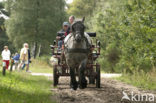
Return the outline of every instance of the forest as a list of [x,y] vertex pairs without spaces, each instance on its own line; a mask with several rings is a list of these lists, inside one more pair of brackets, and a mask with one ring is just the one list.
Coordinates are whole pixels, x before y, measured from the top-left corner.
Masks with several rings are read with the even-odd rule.
[[78,17],[83,17],[83,16],[87,17],[87,21],[86,23],[88,31],[96,31],[98,39],[100,39],[102,47],[102,52],[101,57],[99,61],[105,71],[110,72],[127,72],[131,73],[135,70],[142,70],[146,72],[147,72],[153,69],[156,65],[156,40],[155,42],[156,36],[156,0],[90,0],[74,0],[74,1],[70,6],[69,4],[69,8],[67,12],[74,15]]
[[[33,53],[33,56],[39,56],[42,54],[47,54],[50,52],[49,45],[52,43],[56,36],[56,32],[61,28],[62,23],[66,18],[66,14],[64,9],[65,5],[65,1],[63,0],[49,0],[45,2],[44,0],[15,0],[7,0],[0,3],[1,10],[2,14],[0,14],[4,16],[3,11],[9,19],[7,19],[3,17],[1,17],[1,35],[0,33],[1,38],[0,43],[2,49],[4,47],[2,46],[9,44],[13,44],[9,46],[13,52],[20,51],[18,50],[22,47],[23,43],[28,42]],[[2,28],[4,27],[5,29]]]
[[85,23],[86,27],[86,31],[93,32],[97,32],[97,37],[101,42],[101,55],[98,61],[100,64],[103,71],[111,73],[126,73],[135,74],[135,72],[141,72],[146,73],[155,72],[156,60],[156,12],[156,0],[75,0],[71,3],[67,4],[65,0],[47,0],[45,3],[45,0],[7,0],[0,3],[0,9],[1,13],[0,22],[0,50],[2,51],[4,45],[8,45],[12,52],[19,52],[20,48],[21,48],[23,43],[28,42],[30,46],[31,51],[34,58],[39,56],[46,55],[50,55],[50,49],[49,45],[52,44],[56,36],[56,33],[61,29],[63,21],[68,21],[68,16],[73,15],[77,18],[81,18],[85,17],[86,19]]
[[[0,0],[0,52],[5,51],[6,55],[0,55],[0,103],[156,103],[156,33],[156,0]],[[81,45],[78,49],[68,48],[63,45],[59,48],[58,40],[62,40],[62,44],[64,38],[56,38],[57,34],[64,26],[64,22],[66,22],[66,26],[73,27],[68,29],[81,29],[83,32],[78,31],[76,35],[81,33],[83,34],[76,37],[84,37],[88,34],[84,33],[84,27],[86,32],[96,32],[96,37],[90,37],[93,42],[99,40],[98,45],[89,45],[94,48],[87,49],[87,45],[85,49],[81,47],[86,45]],[[67,25],[70,20],[69,17],[74,17],[77,19],[86,21],[80,21],[78,26],[71,26]],[[77,52],[77,50],[82,53],[91,53],[87,55],[70,55],[67,52],[67,60],[64,52],[66,48],[73,53]],[[10,54],[7,48],[14,54],[21,53],[18,58],[17,62]],[[93,49],[97,47],[101,54],[88,52],[88,50]],[[72,35],[68,34],[67,36],[73,37],[73,44],[79,43]],[[79,61],[83,58],[80,57],[86,57],[84,61]],[[73,63],[73,64],[73,68],[68,65]],[[23,59],[19,58],[22,53]],[[88,62],[87,58],[92,58]],[[78,27],[80,24],[83,28]],[[66,37],[66,33],[62,36]],[[57,47],[57,51],[53,49]],[[88,44],[91,42],[88,39]],[[77,59],[77,64],[74,63]],[[73,35],[75,33],[71,31]],[[83,38],[77,38],[81,40]],[[8,58],[5,58],[7,54]]]

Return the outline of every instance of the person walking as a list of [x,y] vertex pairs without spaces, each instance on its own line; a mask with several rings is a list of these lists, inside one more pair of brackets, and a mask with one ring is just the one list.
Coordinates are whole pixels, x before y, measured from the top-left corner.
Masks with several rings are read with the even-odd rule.
[[[29,47],[28,49],[28,62],[29,60],[28,65],[31,63],[31,55]],[[22,69],[23,71],[26,65],[24,64],[23,64]]]
[[15,56],[13,56],[13,58],[15,66],[15,71],[17,69],[19,62],[20,54],[16,53],[15,52]]
[[30,72],[29,69],[29,63],[28,54],[29,56],[28,51],[28,43],[24,43],[23,46],[22,50],[21,48],[20,56],[20,60],[21,64],[20,62],[18,69],[20,70],[23,65],[25,64],[26,66],[26,72]]
[[2,56],[3,64],[3,68],[5,65],[6,68],[4,69],[8,69],[9,65],[10,58],[11,54],[10,49],[9,51],[8,46],[4,46],[4,51],[3,49],[1,56]]

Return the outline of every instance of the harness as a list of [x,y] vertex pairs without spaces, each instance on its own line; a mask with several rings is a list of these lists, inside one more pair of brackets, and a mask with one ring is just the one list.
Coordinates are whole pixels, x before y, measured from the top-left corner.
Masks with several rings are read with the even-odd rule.
[[65,42],[65,52],[70,53],[84,53],[88,54],[90,51],[90,44],[86,36],[85,38],[84,38],[88,48],[84,49],[80,48],[68,48],[67,44],[66,44],[68,41],[72,36],[72,34],[70,34],[69,37],[65,38],[66,39]]
[[89,49],[82,49],[78,48],[72,49],[67,48],[64,50],[68,53],[87,53],[85,54],[89,53]]

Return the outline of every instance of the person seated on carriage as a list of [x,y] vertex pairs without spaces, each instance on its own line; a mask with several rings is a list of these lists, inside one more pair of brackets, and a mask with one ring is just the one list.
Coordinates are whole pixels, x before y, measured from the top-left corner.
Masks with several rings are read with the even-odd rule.
[[62,35],[58,34],[57,34],[56,38],[58,41],[58,48],[61,49],[63,43],[63,39],[64,39],[66,35],[65,35],[67,32],[69,25],[69,23],[68,22],[64,22],[63,25],[62,31],[61,29],[59,32],[65,32],[65,34],[60,34]]
[[74,24],[75,19],[75,15],[74,17],[73,15],[69,17],[69,21],[67,30],[64,35],[65,35],[65,37],[69,34],[71,33],[71,26],[73,22]]
[[66,36],[71,33],[71,26],[74,22],[75,20],[75,16],[71,15],[69,18],[69,25],[66,35],[65,33]]
[[63,29],[58,32],[64,32],[66,33],[62,34],[64,33],[61,33],[61,35],[59,34],[58,33],[56,38],[58,41],[58,49],[60,50],[62,46],[63,42],[63,40],[67,35],[71,33],[71,26],[72,24],[75,20],[75,15],[74,17],[73,15],[69,17],[69,24],[68,22],[64,22],[63,25]]
[[75,20],[75,16],[71,15],[69,18],[69,20],[70,26]]

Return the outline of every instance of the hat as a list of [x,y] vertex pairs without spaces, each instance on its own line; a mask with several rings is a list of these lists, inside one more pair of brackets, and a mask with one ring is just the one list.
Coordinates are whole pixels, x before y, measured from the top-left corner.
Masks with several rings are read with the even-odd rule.
[[69,23],[68,22],[64,22],[63,25],[64,27],[65,25],[69,26]]

